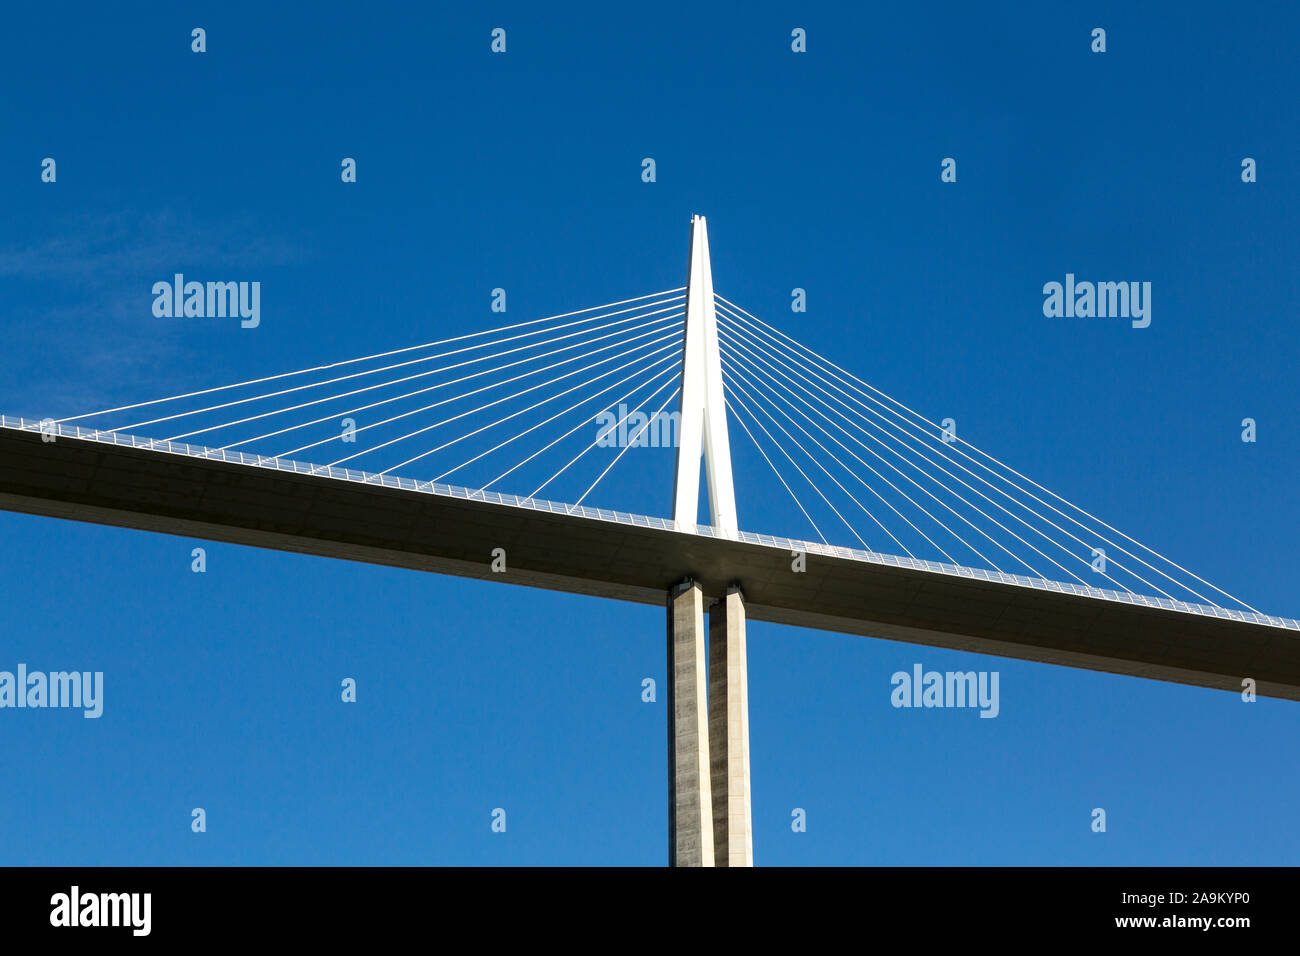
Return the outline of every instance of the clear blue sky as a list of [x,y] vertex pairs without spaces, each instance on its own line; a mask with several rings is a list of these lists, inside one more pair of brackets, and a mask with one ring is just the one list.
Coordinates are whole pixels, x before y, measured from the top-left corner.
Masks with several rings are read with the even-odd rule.
[[[1280,4],[910,4],[905,9],[799,4],[638,6],[499,4],[483,10],[320,3],[291,13],[271,4],[6,9],[0,34],[1,411],[34,418],[68,415],[492,327],[489,290],[509,289],[509,320],[521,321],[684,284],[688,219],[708,215],[717,290],[932,418],[957,417],[963,436],[1262,610],[1297,618],[1297,239],[1296,11]],[[663,864],[666,859],[665,709],[640,701],[641,678],[664,679],[664,623],[661,609],[213,544],[206,575],[189,571],[192,540],[1,514],[0,572],[10,592],[0,628],[0,668],[103,670],[107,691],[101,720],[58,711],[0,711],[0,862],[12,864]],[[1298,858],[1296,704],[824,633],[751,623],[749,657],[755,858],[758,864],[1285,864]],[[262,326],[154,318],[150,286],[176,273],[262,282]],[[1041,286],[1066,275],[1153,282],[1153,324],[1044,318]],[[889,675],[919,662],[931,670],[999,670],[1001,714],[891,708]],[[810,537],[759,459],[737,452],[741,526]],[[669,451],[643,450],[645,467],[621,472],[599,502],[659,515],[670,509]],[[958,159],[958,183],[940,184],[940,159]],[[507,29],[508,53],[489,53],[491,28]],[[359,681],[355,706],[338,700],[342,677]],[[358,159],[358,183],[340,183],[342,157]],[[208,53],[190,53],[191,28],[206,28]],[[789,312],[793,287],[808,290],[807,314]],[[1107,809],[1108,833],[1090,832],[1091,808]],[[1108,52],[1090,53],[1090,30],[1106,28]],[[207,810],[208,833],[190,832],[191,808]],[[790,52],[792,28],[807,29],[808,53]],[[656,158],[658,182],[641,182],[641,158]],[[1259,182],[1240,182],[1245,156],[1257,159]],[[57,159],[57,183],[39,182],[45,156]],[[1257,419],[1258,442],[1240,441],[1242,418]],[[507,833],[490,832],[494,807],[508,810]],[[807,810],[807,833],[790,830],[794,807]]]

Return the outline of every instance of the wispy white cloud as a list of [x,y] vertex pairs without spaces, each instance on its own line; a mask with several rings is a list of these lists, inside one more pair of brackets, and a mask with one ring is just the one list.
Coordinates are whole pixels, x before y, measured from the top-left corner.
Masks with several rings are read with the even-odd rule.
[[165,270],[189,262],[202,262],[214,268],[225,267],[245,268],[280,264],[297,259],[297,248],[266,233],[264,225],[247,216],[233,216],[218,223],[199,223],[188,215],[166,210],[147,214],[85,215],[51,230],[47,235],[27,243],[0,247],[0,277],[14,276],[27,279],[78,279],[98,286],[113,285],[113,278],[124,273]]
[[246,215],[230,214],[217,221],[200,221],[190,214],[170,209],[146,213],[89,213],[41,226],[41,234],[0,247],[0,302],[4,318],[5,346],[0,364],[0,409],[19,414],[68,414],[87,411],[122,398],[141,398],[140,382],[148,383],[146,394],[150,397],[187,384],[173,380],[173,370],[194,346],[177,325],[158,322],[152,315],[152,282],[170,279],[174,272],[201,270],[205,275],[229,278],[299,261],[299,248],[271,233],[264,223]]

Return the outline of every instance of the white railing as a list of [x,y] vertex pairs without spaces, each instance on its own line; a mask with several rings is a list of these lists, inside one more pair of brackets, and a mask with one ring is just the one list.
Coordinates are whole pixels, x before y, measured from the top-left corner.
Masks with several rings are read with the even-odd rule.
[[495,492],[284,459],[56,423],[43,427],[41,422],[0,415],[0,427],[161,452],[398,489],[580,517],[619,524],[740,541],[748,544],[998,583],[1252,623],[1300,631],[1300,620],[1087,586],[819,543],[743,531],[732,533],[705,525],[683,530],[671,519],[563,503]]

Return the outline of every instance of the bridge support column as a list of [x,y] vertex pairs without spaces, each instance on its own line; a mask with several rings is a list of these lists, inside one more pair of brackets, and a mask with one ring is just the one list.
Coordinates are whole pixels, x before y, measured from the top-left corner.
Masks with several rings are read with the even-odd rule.
[[747,672],[744,600],[739,588],[731,587],[723,598],[709,610],[709,739],[715,862],[717,866],[753,866],[748,723]]
[[712,797],[711,793],[703,594],[698,585],[688,579],[669,591],[667,614],[669,797],[669,866],[713,866],[715,861]]

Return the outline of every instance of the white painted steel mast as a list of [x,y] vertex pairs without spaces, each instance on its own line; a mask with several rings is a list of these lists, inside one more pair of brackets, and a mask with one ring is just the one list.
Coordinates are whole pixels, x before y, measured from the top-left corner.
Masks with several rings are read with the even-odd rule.
[[706,221],[702,215],[692,218],[679,431],[672,516],[680,530],[693,531],[698,520],[700,459],[704,457],[708,488],[711,525],[733,535],[738,529],[718,339]]

